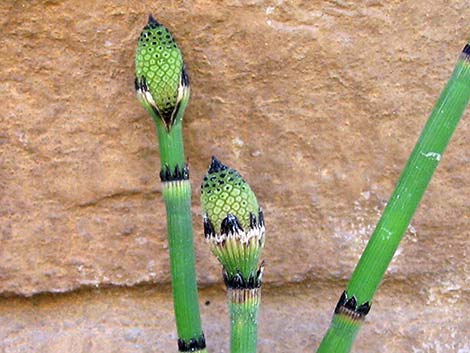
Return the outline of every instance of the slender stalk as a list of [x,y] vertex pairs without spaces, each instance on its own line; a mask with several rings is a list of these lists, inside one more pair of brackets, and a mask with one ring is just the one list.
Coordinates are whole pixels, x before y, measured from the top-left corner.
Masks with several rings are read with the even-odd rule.
[[249,289],[233,289],[229,288],[228,292],[229,308],[231,324],[231,330],[230,353],[255,353],[257,348],[258,315],[261,296],[261,288]]
[[153,119],[156,125],[160,152],[161,166],[160,176],[162,183],[163,197],[166,205],[167,223],[175,317],[178,335],[178,347],[180,352],[206,352],[206,345],[201,323],[196,278],[192,222],[190,205],[191,201],[191,189],[189,181],[189,172],[185,160],[182,131],[182,122],[185,110],[189,100],[189,80],[186,73],[181,53],[169,31],[151,16],[148,23],[141,34],[136,54],[136,88],[138,97],[142,105]]
[[330,327],[324,337],[318,352],[327,353],[335,353],[350,352],[352,346],[362,323],[352,320],[345,315],[334,314]]
[[[183,142],[182,127],[182,123],[175,124],[170,131],[167,131],[164,125],[160,120],[156,120],[157,132],[158,137],[161,166],[161,170],[169,169],[170,171],[174,171],[176,167],[180,168],[185,166],[185,158]],[[184,115],[184,112],[180,113]]]
[[363,253],[346,289],[336,307],[332,323],[317,352],[322,353],[336,353],[349,352],[363,320],[369,310],[372,299],[429,183],[433,174],[456,127],[461,118],[470,98],[470,47],[467,43],[457,63],[453,73],[437,102],[406,165],[391,197]]
[[199,340],[202,334],[196,279],[192,223],[191,219],[190,206],[191,189],[189,180],[163,182],[163,196],[165,201],[167,216],[168,237],[170,254],[170,265],[172,277],[172,282],[174,302],[174,308],[179,339],[188,343],[192,340]]

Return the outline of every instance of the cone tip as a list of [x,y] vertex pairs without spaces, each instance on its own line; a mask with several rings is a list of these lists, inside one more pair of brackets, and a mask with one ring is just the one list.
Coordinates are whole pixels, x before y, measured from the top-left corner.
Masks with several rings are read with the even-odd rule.
[[149,14],[148,23],[149,25],[153,25],[160,26],[161,24],[154,18],[152,14]]
[[208,172],[210,174],[218,172],[222,170],[228,169],[228,167],[222,163],[214,156],[212,156],[211,161],[211,163]]

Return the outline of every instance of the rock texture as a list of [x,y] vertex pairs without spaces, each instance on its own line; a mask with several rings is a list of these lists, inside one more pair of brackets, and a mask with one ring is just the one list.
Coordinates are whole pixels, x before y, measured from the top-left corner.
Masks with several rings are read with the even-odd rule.
[[[193,185],[196,250],[199,280],[218,305],[206,308],[205,327],[212,351],[227,351],[223,319],[223,293],[219,290],[220,270],[203,239],[199,201],[199,184],[212,154],[240,171],[250,183],[264,209],[267,228],[265,257],[268,288],[261,326],[260,351],[286,352],[302,346],[305,352],[313,350],[327,326],[331,311],[368,239],[426,119],[466,40],[470,10],[466,1],[302,1],[264,0],[128,1],[7,1],[0,3],[0,94],[2,103],[0,141],[0,299],[1,350],[7,352],[129,352],[172,351],[174,337],[169,290],[169,274],[164,211],[158,177],[158,150],[153,124],[133,95],[133,64],[136,41],[150,11],[173,31],[184,53],[192,84],[192,97],[185,119],[185,141]],[[469,123],[464,117],[385,279],[387,290],[382,289],[356,349],[361,352],[468,352],[470,295],[468,143]],[[120,286],[97,292],[83,289],[97,286]],[[124,288],[143,284],[158,285],[158,289]],[[378,344],[378,335],[390,338]]]
[[[4,299],[0,304],[0,336],[2,352],[83,353],[93,352],[108,353],[132,353],[177,352],[170,288],[142,286],[131,289],[110,289],[74,292],[66,295],[40,295],[30,299],[16,298]],[[466,329],[470,324],[470,320],[463,302],[446,303],[445,307],[428,305],[425,300],[412,297],[420,294],[417,289],[407,284],[394,283],[386,286],[375,302],[375,307],[359,335],[355,348],[355,352],[394,353],[411,352],[415,353],[442,352],[466,353],[470,348],[470,334]],[[306,282],[302,284],[291,285],[275,288],[269,286],[263,290],[263,302],[260,313],[259,340],[259,353],[277,352],[281,353],[294,351],[305,353],[314,352],[329,324],[332,308],[325,310],[337,297],[331,293],[342,292],[342,286]],[[200,290],[202,316],[209,352],[229,353],[229,322],[225,293],[221,286]]]

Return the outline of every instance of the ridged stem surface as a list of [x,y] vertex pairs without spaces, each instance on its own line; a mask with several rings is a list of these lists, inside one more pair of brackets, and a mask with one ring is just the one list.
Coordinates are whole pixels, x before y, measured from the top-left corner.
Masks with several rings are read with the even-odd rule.
[[231,325],[230,353],[255,353],[257,348],[258,315],[261,296],[261,288],[249,289],[229,289],[228,292],[229,306]]
[[[453,73],[436,104],[401,175],[393,193],[382,215],[352,276],[346,291],[349,298],[355,297],[358,305],[371,301],[400,242],[410,222],[449,141],[468,103],[470,95],[470,48],[468,44],[457,63]],[[351,335],[348,330],[334,324],[337,320],[336,313],[332,323],[317,352],[341,353],[350,351],[355,335]],[[343,343],[337,344],[351,339],[350,344]]]
[[162,169],[167,165],[173,173],[175,166],[184,167],[185,163],[185,158],[183,142],[182,128],[182,124],[183,123],[179,122],[174,125],[169,132],[165,128],[164,124],[160,120],[156,120],[157,131],[159,143],[160,157]]
[[357,334],[360,328],[360,323],[352,320],[348,318],[343,315],[335,314],[332,321],[330,326],[317,352],[318,353],[349,352]]
[[[172,286],[174,302],[174,307],[178,337],[187,342],[191,340],[200,338],[203,334],[200,317],[196,277],[191,210],[191,188],[189,180],[163,181],[163,195],[166,207],[168,236],[170,256],[170,263],[172,278]],[[168,165],[172,171],[176,165],[182,169],[184,165],[184,155],[181,124],[176,124],[168,134],[162,123],[157,122],[162,167]]]

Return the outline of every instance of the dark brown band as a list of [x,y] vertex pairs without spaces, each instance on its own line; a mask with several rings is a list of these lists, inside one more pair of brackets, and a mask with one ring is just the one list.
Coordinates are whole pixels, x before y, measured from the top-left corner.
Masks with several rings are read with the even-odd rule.
[[240,271],[235,274],[231,276],[224,270],[223,272],[223,276],[226,287],[230,289],[251,289],[260,288],[262,284],[262,276],[264,267],[263,262],[258,270],[250,275],[249,278],[244,278]]
[[180,166],[176,165],[174,169],[175,170],[171,170],[168,165],[165,165],[160,172],[160,178],[162,182],[178,181],[185,180],[189,180],[189,168],[187,164],[186,164],[181,168]]
[[179,352],[196,352],[202,350],[206,348],[206,344],[204,334],[202,333],[200,337],[195,338],[191,339],[188,341],[186,341],[182,339],[178,339],[178,346]]
[[353,320],[363,320],[370,310],[371,304],[368,302],[358,305],[357,300],[355,296],[349,296],[345,290],[341,296],[339,300],[335,309],[335,314],[341,314],[346,316]]

